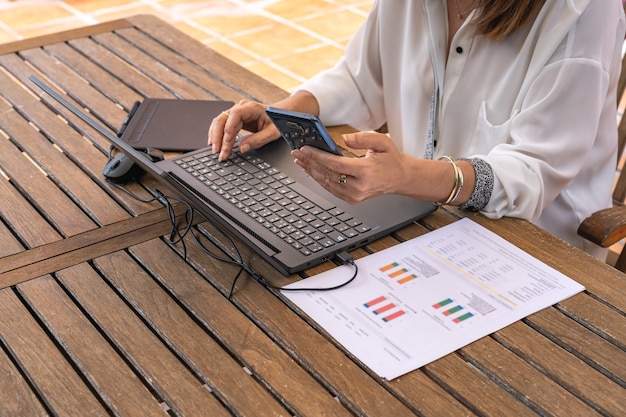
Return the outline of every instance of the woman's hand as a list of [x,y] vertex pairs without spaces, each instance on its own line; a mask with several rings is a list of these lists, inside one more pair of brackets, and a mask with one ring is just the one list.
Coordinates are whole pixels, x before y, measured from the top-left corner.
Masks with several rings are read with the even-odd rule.
[[228,110],[215,117],[210,125],[208,133],[208,143],[212,148],[213,153],[219,153],[219,160],[226,160],[230,155],[232,149],[237,139],[239,131],[243,129],[253,133],[245,138],[240,142],[240,151],[244,153],[258,148],[280,137],[280,134],[265,112],[266,106],[260,103],[248,100],[242,100]]
[[[266,113],[267,106],[258,102],[247,100],[242,100],[231,108],[214,118],[209,128],[208,137],[208,142],[214,153],[219,153],[219,161],[227,160],[238,137],[239,131],[243,129],[253,134],[242,139],[240,143],[240,151],[244,153],[259,148],[272,141],[280,138],[280,133]],[[301,91],[271,105],[273,107],[317,115],[319,114],[319,106],[314,96],[305,91]]]
[[388,136],[374,132],[359,132],[343,136],[347,146],[354,149],[367,149],[366,155],[361,158],[353,158],[337,156],[321,150],[308,146],[292,151],[295,161],[300,167],[325,188],[336,196],[352,204],[360,202],[366,199],[388,193],[407,194],[410,188],[411,179],[409,174],[410,158],[399,151]]

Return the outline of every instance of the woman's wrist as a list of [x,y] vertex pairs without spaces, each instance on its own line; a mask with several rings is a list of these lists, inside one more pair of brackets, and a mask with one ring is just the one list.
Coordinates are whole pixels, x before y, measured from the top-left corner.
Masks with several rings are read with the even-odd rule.
[[450,205],[459,206],[465,204],[470,198],[476,182],[475,172],[471,163],[466,160],[458,160],[449,156],[445,156],[437,160],[421,160],[433,166],[427,169],[431,177],[423,177],[428,183],[423,185],[423,187],[428,187],[419,198],[430,200],[440,205]]
[[320,111],[317,99],[309,92],[304,90],[300,90],[288,97],[272,105],[273,107],[310,114],[318,116]]
[[441,205],[453,205],[457,201],[463,190],[464,184],[464,174],[462,169],[452,157],[447,155],[439,158],[439,161],[444,161],[448,162],[451,166],[453,170],[453,185],[449,195],[444,201],[436,201],[436,204]]

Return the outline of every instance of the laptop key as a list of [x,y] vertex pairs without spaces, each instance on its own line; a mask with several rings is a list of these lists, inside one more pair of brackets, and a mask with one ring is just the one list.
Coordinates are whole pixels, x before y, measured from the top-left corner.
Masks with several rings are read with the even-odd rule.
[[316,205],[320,207],[324,210],[330,210],[336,206],[324,198],[320,196],[316,195],[310,195],[310,191],[301,183],[295,182],[289,186],[291,189],[301,195],[307,195],[308,199],[312,201]]
[[338,231],[331,231],[333,232],[328,233],[328,237],[332,239],[336,242],[342,242],[348,239],[347,238],[345,235]]

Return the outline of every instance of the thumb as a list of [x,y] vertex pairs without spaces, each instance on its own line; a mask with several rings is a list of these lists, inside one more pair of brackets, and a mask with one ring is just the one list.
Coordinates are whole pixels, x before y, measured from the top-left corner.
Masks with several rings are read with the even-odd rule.
[[281,137],[280,135],[273,125],[271,126],[267,126],[264,128],[243,138],[240,144],[240,149],[242,153],[245,153],[252,150],[255,150],[276,139]]
[[388,150],[391,142],[388,136],[381,133],[370,131],[363,132],[359,132],[342,135],[347,146],[354,149],[365,149],[377,152],[384,152]]

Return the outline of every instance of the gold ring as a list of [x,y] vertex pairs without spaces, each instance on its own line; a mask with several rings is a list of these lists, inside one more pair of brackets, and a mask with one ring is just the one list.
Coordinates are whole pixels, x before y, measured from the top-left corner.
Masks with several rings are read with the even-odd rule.
[[221,114],[225,115],[228,119],[230,112],[229,110],[224,110],[226,111],[222,111]]
[[343,174],[339,176],[338,183],[341,184],[345,184],[347,181],[347,176]]

